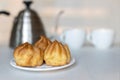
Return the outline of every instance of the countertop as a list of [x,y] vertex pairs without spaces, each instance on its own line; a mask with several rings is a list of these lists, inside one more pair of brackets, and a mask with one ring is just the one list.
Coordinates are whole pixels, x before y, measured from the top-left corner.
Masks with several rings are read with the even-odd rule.
[[6,46],[0,46],[0,80],[120,80],[120,48],[118,47],[116,47],[104,50],[98,50],[92,47],[84,47],[78,50],[74,51],[73,50],[71,51],[72,57],[74,57],[76,61],[75,64],[67,68],[59,70],[52,71],[48,71],[40,72],[42,71],[36,72],[20,70],[15,68],[10,65],[10,61],[13,57],[13,54],[11,49]]

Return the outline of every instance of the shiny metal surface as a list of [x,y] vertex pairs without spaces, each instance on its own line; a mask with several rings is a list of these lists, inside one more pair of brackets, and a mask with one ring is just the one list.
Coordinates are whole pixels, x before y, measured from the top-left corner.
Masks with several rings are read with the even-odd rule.
[[24,24],[23,22],[23,27],[22,36],[23,34],[22,43],[23,43],[27,42],[32,43],[32,35],[31,31],[32,33],[32,28],[31,21],[30,16],[29,18],[30,14],[29,11],[25,11],[24,13],[23,20]]
[[32,44],[34,44],[40,37],[40,35],[44,35],[45,37],[45,32],[44,27],[42,21],[39,17],[38,15],[34,10],[30,9],[30,4],[33,2],[29,1],[24,1],[25,5],[26,5],[26,9],[22,10],[18,15],[15,20],[13,24],[13,26],[10,39],[10,47],[13,48],[14,48],[23,43],[28,42]]

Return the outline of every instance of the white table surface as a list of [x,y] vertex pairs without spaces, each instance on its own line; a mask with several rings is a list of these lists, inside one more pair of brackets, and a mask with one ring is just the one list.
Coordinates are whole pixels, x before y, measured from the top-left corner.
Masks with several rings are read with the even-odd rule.
[[0,80],[120,80],[120,48],[118,47],[105,50],[98,50],[94,48],[89,47],[85,47],[77,51],[72,51],[72,56],[76,59],[76,63],[72,66],[64,69],[53,71],[39,72],[35,72],[20,70],[13,67],[9,64],[10,60],[12,59],[12,55],[13,55],[8,47],[2,46],[0,48]]

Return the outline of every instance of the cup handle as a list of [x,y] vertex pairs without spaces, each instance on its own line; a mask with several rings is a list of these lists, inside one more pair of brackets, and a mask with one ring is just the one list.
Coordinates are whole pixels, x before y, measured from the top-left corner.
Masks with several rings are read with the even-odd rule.
[[64,43],[65,43],[65,34],[63,32],[60,36],[60,41]]
[[90,33],[88,34],[87,35],[87,40],[88,42],[92,42],[92,34]]

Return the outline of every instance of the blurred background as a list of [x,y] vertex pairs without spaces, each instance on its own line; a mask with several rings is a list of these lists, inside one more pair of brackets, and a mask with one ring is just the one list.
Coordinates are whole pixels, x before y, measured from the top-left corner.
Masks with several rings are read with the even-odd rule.
[[[120,43],[120,22],[120,9],[119,11],[120,5],[120,0],[32,0],[33,1],[33,5],[32,3],[31,8],[35,10],[39,15],[41,18],[45,28],[45,30],[47,33],[47,34],[51,35],[53,34],[56,23],[56,17],[59,11],[63,10],[64,12],[64,14],[60,17],[59,24],[59,33],[60,33],[64,30],[70,28],[84,28],[84,29],[88,28],[92,29],[101,28],[111,28],[115,30],[116,34],[115,43],[118,44]],[[0,15],[0,45],[8,45],[9,43],[10,35],[14,19],[17,16],[19,12],[25,8],[25,5],[23,4],[23,0],[0,0],[0,10],[5,10],[10,12],[10,15],[8,16],[4,15]]]

